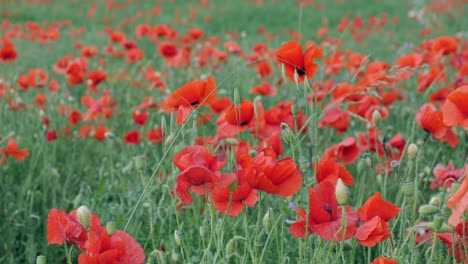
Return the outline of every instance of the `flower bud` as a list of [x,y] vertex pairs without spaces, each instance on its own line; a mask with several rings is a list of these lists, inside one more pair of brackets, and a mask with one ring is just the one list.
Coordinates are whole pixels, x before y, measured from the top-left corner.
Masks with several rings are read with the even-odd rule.
[[375,126],[378,127],[380,123],[381,119],[381,115],[379,111],[377,110],[375,110],[372,114],[372,120]]
[[144,155],[139,155],[135,157],[134,156],[135,165],[138,171],[143,171],[145,167],[145,159]]
[[91,214],[89,210],[86,206],[80,206],[77,210],[77,217],[80,223],[87,229],[90,227],[91,219]]
[[335,190],[336,200],[337,198],[338,205],[342,206],[346,204],[348,194],[347,193],[347,188],[344,184],[341,178],[339,178],[336,184]]
[[238,140],[234,138],[227,138],[223,141],[227,142],[225,143],[231,146],[235,146],[239,144]]
[[282,130],[281,135],[284,140],[289,143],[292,143],[294,138],[294,137],[293,133],[289,126],[285,123],[281,123],[281,126]]
[[171,258],[173,262],[178,262],[179,258],[179,255],[175,252],[173,251],[171,255]]
[[445,205],[441,208],[441,212],[444,217],[448,218],[452,213],[452,209],[451,209]]
[[36,260],[36,264],[46,264],[46,256],[42,255],[38,255],[40,256],[37,256]]
[[115,222],[107,222],[106,225],[106,229],[107,233],[111,236],[115,233],[116,228],[115,226]]
[[441,205],[441,201],[440,201],[439,197],[435,196],[436,197],[432,197],[429,202],[429,206],[430,205],[438,207]]
[[264,216],[263,219],[262,224],[263,222],[263,227],[268,235],[271,230],[272,226],[271,219],[271,207]]
[[174,234],[174,238],[177,245],[180,246],[182,242],[183,236],[183,235],[182,231],[176,230],[175,230]]
[[418,151],[418,148],[416,144],[412,143],[411,143],[408,148],[407,152],[410,159],[415,159],[417,155]]
[[205,226],[200,226],[199,231],[201,237],[204,241],[208,236],[208,228]]
[[455,182],[453,183],[452,183],[450,191],[450,196],[451,196],[456,193],[456,192],[459,188],[460,187],[460,183],[456,182]]
[[439,208],[435,206],[431,205],[422,205],[419,209],[419,213],[423,216],[430,216],[440,212]]
[[444,217],[442,215],[438,214],[436,215],[435,215],[433,220],[434,228],[437,231],[441,228],[444,221]]
[[237,249],[237,245],[236,240],[237,239],[233,238],[231,239],[230,239],[226,245],[226,256],[228,257],[233,254],[236,253]]
[[408,197],[412,197],[414,194],[414,183],[412,182],[409,182],[405,183],[402,187],[402,191],[404,195]]

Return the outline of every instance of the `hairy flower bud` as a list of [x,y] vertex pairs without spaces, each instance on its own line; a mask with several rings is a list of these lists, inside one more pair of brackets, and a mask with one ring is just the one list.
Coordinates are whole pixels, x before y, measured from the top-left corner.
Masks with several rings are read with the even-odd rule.
[[410,159],[415,159],[417,155],[418,151],[418,148],[416,144],[412,143],[411,143],[408,148],[407,152]]
[[87,229],[90,227],[91,221],[91,214],[89,210],[86,206],[80,206],[77,210],[77,217],[80,223]]
[[347,193],[347,188],[344,184],[341,178],[339,178],[336,184],[335,190],[336,200],[337,198],[338,205],[342,206],[346,204],[348,194]]
[[106,230],[108,234],[112,236],[115,232],[116,228],[115,226],[115,222],[107,222],[106,225]]

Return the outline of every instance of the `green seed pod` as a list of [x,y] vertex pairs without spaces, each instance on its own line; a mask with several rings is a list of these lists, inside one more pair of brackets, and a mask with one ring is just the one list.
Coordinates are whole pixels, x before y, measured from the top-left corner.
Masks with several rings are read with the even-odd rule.
[[440,212],[440,209],[438,207],[431,205],[424,205],[420,207],[418,211],[423,216],[430,216]]
[[36,264],[46,264],[46,256],[40,255],[38,256],[37,256],[36,260]]
[[111,236],[115,233],[116,228],[115,226],[115,222],[107,222],[106,225],[106,229],[107,233]]
[[450,217],[450,216],[452,213],[452,209],[448,208],[445,204],[441,209],[441,214],[446,218]]
[[90,227],[91,219],[91,215],[89,209],[85,206],[80,206],[77,210],[77,217],[80,223],[87,229]]
[[440,233],[445,233],[452,232],[453,228],[447,224],[443,223],[440,229],[439,230]]

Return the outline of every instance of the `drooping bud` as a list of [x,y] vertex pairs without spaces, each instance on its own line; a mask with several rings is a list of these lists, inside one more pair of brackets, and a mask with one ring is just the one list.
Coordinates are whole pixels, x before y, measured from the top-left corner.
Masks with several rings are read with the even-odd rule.
[[450,196],[451,196],[456,193],[456,192],[459,188],[460,187],[460,183],[456,182],[455,182],[453,183],[452,183],[450,192]]
[[231,238],[226,245],[226,256],[228,257],[235,253],[236,253],[237,249],[237,243],[235,238]]
[[46,256],[42,255],[38,255],[40,256],[37,256],[36,260],[36,264],[46,264]]
[[347,188],[344,184],[341,178],[339,178],[336,184],[335,191],[335,193],[338,204],[339,205],[341,206],[346,205],[347,197],[348,196],[347,192]]
[[180,246],[182,242],[183,236],[183,235],[182,231],[178,230],[175,230],[174,234],[174,238],[177,245]]
[[282,138],[287,142],[291,144],[292,143],[293,143],[294,136],[292,131],[289,126],[285,123],[281,123],[282,132],[281,133]]
[[77,210],[77,217],[80,223],[87,229],[90,227],[91,219],[91,214],[89,210],[86,206],[80,206]]
[[417,155],[418,151],[418,146],[416,144],[412,143],[408,146],[408,148],[407,152],[410,159],[415,159]]
[[106,225],[106,229],[107,233],[111,236],[115,233],[116,228],[115,226],[115,222],[107,222]]

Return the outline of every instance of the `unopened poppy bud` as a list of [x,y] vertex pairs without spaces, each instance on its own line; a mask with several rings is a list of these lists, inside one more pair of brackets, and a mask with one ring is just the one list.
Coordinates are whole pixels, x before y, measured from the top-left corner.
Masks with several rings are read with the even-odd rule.
[[441,228],[444,221],[444,217],[442,215],[438,214],[434,216],[433,222],[435,230],[437,231]]
[[441,233],[445,233],[452,232],[452,227],[445,223],[444,222],[438,231]]
[[105,132],[104,135],[106,139],[114,139],[116,138],[114,134],[112,132],[108,131],[109,132]]
[[289,126],[285,123],[281,123],[281,126],[282,130],[281,135],[284,140],[289,143],[292,143],[293,141],[294,136],[292,131]]
[[452,209],[451,209],[445,205],[441,208],[441,212],[444,217],[448,218],[452,213]]
[[171,258],[173,262],[178,262],[179,258],[179,255],[175,252],[173,251],[171,255]]
[[106,229],[107,233],[111,236],[115,233],[116,228],[115,226],[115,222],[107,222],[106,225]]
[[271,218],[270,213],[271,215],[271,207],[264,216],[263,219],[262,224],[263,222],[263,226],[267,234],[270,232],[272,227]]
[[249,150],[249,152],[248,152],[250,156],[254,157],[257,156],[258,152],[256,150],[252,149],[253,150]]
[[437,196],[433,197],[432,197],[429,202],[429,206],[430,205],[438,207],[441,205],[441,201],[440,201],[439,197],[435,197]]
[[230,145],[231,146],[235,146],[239,144],[238,140],[234,138],[226,138],[225,140],[226,144]]
[[159,250],[155,250],[151,252],[148,259],[148,263],[166,263],[163,252]]
[[404,195],[408,197],[412,197],[414,194],[414,183],[412,182],[409,182],[405,183],[402,187],[402,191]]
[[365,161],[364,159],[360,159],[358,162],[357,166],[357,170],[358,174],[360,174],[364,171],[366,164],[365,166]]
[[376,180],[378,184],[382,184],[383,180],[383,178],[382,174],[377,174],[376,176]]
[[439,208],[435,206],[431,205],[423,205],[418,209],[419,213],[423,216],[430,216],[435,214],[439,212],[440,212]]
[[135,165],[138,171],[143,171],[145,167],[145,159],[144,155],[141,155],[134,157]]
[[36,264],[46,264],[46,256],[40,255],[38,256],[37,256],[36,260]]
[[298,160],[299,166],[301,170],[301,171],[305,171],[310,167],[309,162],[307,158],[303,156],[300,156]]
[[450,192],[450,196],[451,196],[456,193],[456,192],[459,188],[460,187],[460,183],[456,182],[454,182],[451,186]]
[[281,66],[281,74],[283,79],[286,80],[287,79],[286,76],[286,72],[284,63],[282,63]]
[[206,226],[202,226],[199,228],[199,232],[202,239],[205,240],[207,238],[208,234],[208,228]]
[[377,110],[375,110],[372,114],[372,120],[375,126],[378,127],[380,123],[382,117],[381,116],[380,112]]
[[348,240],[347,240],[343,242],[343,251],[350,251],[354,248],[353,247],[352,243]]
[[291,106],[291,111],[294,117],[297,116],[298,110],[297,104],[296,106],[295,104]]
[[176,230],[175,230],[174,234],[174,238],[177,245],[180,246],[182,242],[183,236],[183,235],[182,231]]
[[233,254],[236,253],[237,249],[237,243],[235,238],[231,238],[226,245],[226,256],[228,257]]
[[418,151],[418,146],[416,144],[412,143],[411,143],[408,148],[407,152],[410,159],[415,159],[417,155]]
[[399,161],[397,160],[393,160],[390,162],[390,166],[394,169],[398,167],[399,165]]
[[372,165],[372,159],[368,156],[366,156],[364,160],[365,160],[365,164],[368,165],[366,166],[370,168]]
[[341,178],[339,178],[336,184],[335,191],[335,193],[338,204],[342,206],[346,204],[348,194],[347,193],[347,188],[344,184]]
[[80,223],[87,229],[90,227],[91,219],[91,214],[89,210],[86,206],[80,206],[77,210],[77,217]]

